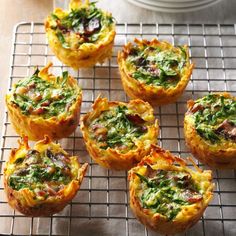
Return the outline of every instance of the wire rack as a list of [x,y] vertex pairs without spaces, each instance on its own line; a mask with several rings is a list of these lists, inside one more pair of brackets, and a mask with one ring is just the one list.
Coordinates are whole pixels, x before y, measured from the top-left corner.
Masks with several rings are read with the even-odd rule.
[[[125,101],[127,98],[121,86],[116,59],[117,51],[121,49],[123,44],[135,38],[142,38],[151,39],[156,36],[161,40],[167,40],[176,45],[189,44],[191,60],[195,63],[194,72],[184,94],[176,103],[161,107],[155,109],[155,115],[159,120],[161,130],[159,140],[159,145],[180,156],[185,157],[190,155],[185,146],[183,134],[183,119],[186,108],[186,100],[195,99],[213,91],[230,91],[234,96],[236,92],[236,25],[158,24],[117,24],[117,35],[115,41],[113,57],[103,65],[98,65],[89,69],[82,69],[78,72],[64,66],[55,58],[49,48],[45,37],[43,23],[21,23],[15,26],[12,50],[12,57],[8,90],[14,82],[31,74],[36,66],[43,67],[49,60],[54,62],[54,73],[61,73],[62,69],[67,70],[76,77],[83,90],[83,101],[81,111],[82,115],[89,110],[94,100],[100,93],[112,100],[118,100]],[[86,151],[79,128],[69,137],[60,141],[62,145],[69,153],[80,156],[80,163],[88,162],[90,165],[80,190],[75,198],[62,212],[51,217],[33,218],[24,216],[14,211],[8,206],[5,196],[2,182],[2,174],[5,162],[9,155],[11,148],[16,147],[18,137],[12,128],[6,110],[1,141],[0,171],[0,233],[6,235],[79,235],[84,236],[89,235],[148,236],[157,235],[146,228],[135,219],[130,210],[127,177],[127,172],[121,171],[114,171],[103,169],[91,160]],[[214,198],[199,222],[183,235],[236,235],[236,173],[232,170],[225,171],[214,171],[215,190]]]

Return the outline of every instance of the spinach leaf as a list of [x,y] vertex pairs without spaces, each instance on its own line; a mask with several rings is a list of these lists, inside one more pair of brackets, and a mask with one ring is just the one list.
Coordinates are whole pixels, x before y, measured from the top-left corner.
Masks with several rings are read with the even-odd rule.
[[68,71],[64,71],[62,74],[62,78],[63,78],[61,85],[62,88],[66,83],[68,78]]
[[[59,186],[63,184],[64,185],[68,184],[71,180],[70,169],[70,165],[63,155],[60,152],[60,159],[54,157],[57,154],[53,154],[49,149],[44,152],[40,153],[35,150],[34,150],[29,150],[26,156],[21,158],[20,157],[21,161],[15,162],[14,172],[9,176],[8,183],[10,187],[17,191],[24,188],[27,188],[33,191],[35,191],[39,188],[47,192],[48,187],[46,186],[51,183],[55,184]],[[53,155],[53,158],[47,156],[47,152],[49,152]],[[36,151],[38,155],[37,160],[35,158],[35,152]],[[69,172],[62,171],[66,168]]]
[[111,15],[103,14],[101,10],[96,7],[96,3],[95,2],[91,3],[90,2],[88,7],[83,7],[79,9],[71,9],[67,15],[60,19],[57,15],[53,14],[51,16],[54,21],[51,27],[52,29],[56,30],[56,34],[63,47],[67,49],[69,46],[65,39],[70,33],[75,33],[80,35],[80,39],[81,38],[85,39],[78,41],[78,45],[84,42],[95,42],[99,39],[101,35],[100,31],[102,31],[104,27],[109,27],[114,24],[114,20]]
[[[102,141],[102,148],[105,149],[109,147],[111,148],[118,147],[122,147],[125,151],[127,148],[131,149],[135,146],[134,139],[139,137],[148,131],[145,126],[145,120],[143,124],[138,124],[130,118],[129,119],[128,108],[125,106],[118,106],[112,108],[109,110],[105,111],[97,118],[90,124],[91,136],[92,138],[97,140],[98,142]],[[102,134],[100,133],[96,127],[99,127],[107,131]]]
[[135,174],[139,177],[141,181],[146,183],[148,187],[156,187],[155,183],[151,181],[147,180],[149,179],[144,176],[139,174],[140,173],[135,172]]
[[[77,92],[67,84],[68,76],[68,72],[63,72],[62,78],[58,77],[56,78],[57,83],[55,84],[48,81],[42,79],[38,77],[38,70],[33,76],[24,79],[20,81],[16,84],[16,88],[14,89],[12,98],[11,102],[13,103],[21,109],[21,111],[24,115],[33,114],[37,109],[41,109],[43,111],[37,115],[39,115],[45,118],[48,118],[52,116],[55,116],[61,113],[65,112],[65,110],[69,108],[71,104],[75,101],[78,95],[78,90]],[[26,89],[25,93],[19,93],[17,89],[21,87],[27,88]]]
[[[127,62],[133,64],[136,68],[135,72],[131,75],[136,79],[145,82],[147,85],[162,86],[166,88],[176,85],[180,79],[181,71],[186,61],[186,58],[182,58],[180,55],[175,52],[166,50],[162,51],[158,48],[154,48],[148,46],[141,48],[134,47],[134,50],[130,49],[130,54],[127,59]],[[132,52],[135,51],[135,53]]]
[[236,116],[236,102],[231,99],[215,94],[210,94],[201,99],[197,100],[196,104],[199,104],[204,108],[199,110],[193,114],[196,130],[200,136],[206,140],[207,140],[214,144],[215,143],[220,142],[221,138],[225,138],[226,137],[222,133],[217,131],[218,126],[225,120],[229,120],[227,121],[232,122],[235,120]]
[[52,13],[51,12],[51,16],[53,20],[59,20],[59,18],[56,14]]
[[200,201],[202,199],[202,195],[199,192],[198,187],[193,180],[190,174],[186,172],[173,171],[161,170],[156,170],[156,176],[151,178],[135,173],[140,179],[143,184],[142,186],[141,184],[142,192],[140,199],[143,208],[151,209],[155,212],[159,213],[167,217],[168,221],[174,219],[181,210],[181,207],[185,205],[190,205],[194,203],[190,199],[195,197],[196,201]]
[[65,41],[65,39],[63,35],[59,30],[56,34],[59,40],[62,45],[63,48],[68,49],[70,48],[69,44]]

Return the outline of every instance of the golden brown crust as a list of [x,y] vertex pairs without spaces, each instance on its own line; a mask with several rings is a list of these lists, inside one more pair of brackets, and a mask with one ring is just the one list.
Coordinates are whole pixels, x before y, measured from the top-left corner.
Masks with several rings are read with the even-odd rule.
[[[132,46],[130,42],[126,46],[125,44],[123,51],[118,52],[118,61],[123,87],[128,96],[132,98],[138,98],[148,102],[154,106],[158,106],[167,104],[175,102],[183,93],[189,81],[194,65],[190,64],[189,60],[188,47],[185,45],[184,47],[187,53],[187,62],[184,73],[182,74],[181,79],[175,87],[170,87],[166,89],[160,86],[147,85],[143,82],[141,82],[132,77],[126,65],[126,59],[129,51]],[[150,40],[152,41],[134,39],[134,41],[137,45],[141,46],[143,45],[154,46],[154,47],[158,46],[163,49],[167,50],[170,49],[175,49],[172,45],[167,42],[163,41],[159,41],[156,39]],[[176,48],[175,50],[181,50]]]
[[[38,140],[43,139],[45,134],[51,138],[51,139],[56,140],[67,137],[74,132],[78,125],[79,121],[80,110],[82,99],[82,94],[81,90],[78,85],[76,80],[70,76],[68,78],[68,83],[74,87],[75,91],[79,91],[79,95],[77,96],[76,100],[70,108],[70,115],[64,113],[56,117],[56,116],[45,119],[43,117],[35,115],[26,115],[22,114],[21,109],[13,103],[12,104],[11,99],[12,93],[6,95],[6,103],[12,124],[15,130],[20,136],[25,135],[31,140]],[[54,81],[56,78],[56,76],[49,74],[48,69],[53,65],[50,63],[39,72],[39,77],[45,80]]]
[[[26,137],[24,137],[22,142],[19,142],[20,145],[18,149],[12,149],[12,151],[9,160],[6,164],[6,168],[4,170],[4,186],[5,192],[7,196],[8,202],[11,207],[16,210],[27,216],[39,217],[40,216],[48,216],[60,212],[74,197],[79,189],[86,171],[88,164],[86,163],[80,167],[76,157],[70,157],[71,164],[73,168],[74,177],[72,181],[62,189],[54,196],[50,196],[45,200],[37,200],[34,192],[29,190],[25,188],[18,191],[11,188],[8,184],[8,180],[9,176],[12,171],[12,167],[11,164],[15,162],[15,160],[21,156],[29,150],[28,141]],[[58,144],[52,143],[50,139],[46,136],[44,140],[37,142],[33,149],[40,151],[45,149],[49,147],[53,150],[67,154]]]
[[[171,234],[176,234],[184,231],[188,229],[196,223],[201,217],[204,211],[212,198],[213,194],[213,189],[214,185],[212,182],[212,171],[203,171],[198,168],[195,171],[187,167],[185,162],[181,159],[172,155],[169,151],[166,151],[154,145],[150,155],[143,158],[141,162],[137,166],[133,168],[129,171],[130,191],[130,205],[133,212],[136,217],[146,226],[157,232],[167,235]],[[145,173],[147,164],[151,166],[155,169],[174,170],[186,171],[190,173],[192,177],[200,186],[203,191],[203,199],[200,201],[191,205],[183,206],[182,209],[173,220],[169,220],[164,216],[158,213],[155,213],[151,210],[142,208],[140,201],[137,195],[138,191],[140,191],[140,179],[135,173],[141,174]]]
[[[207,141],[200,136],[196,130],[193,120],[191,118],[192,113],[186,112],[184,120],[184,130],[185,140],[188,147],[193,155],[201,162],[208,165],[212,168],[223,169],[236,169],[236,143],[229,140],[225,140],[219,143],[212,144]],[[224,92],[225,93],[217,93],[227,98],[231,98],[235,100],[236,98],[228,93]],[[193,107],[195,103],[193,100],[189,100],[187,104],[188,111]]]
[[[128,170],[139,162],[143,157],[149,153],[152,144],[156,144],[159,130],[158,124],[153,115],[153,109],[149,104],[138,99],[132,100],[128,103],[118,102],[117,101],[109,102],[106,98],[102,98],[98,97],[93,105],[93,110],[85,115],[81,119],[80,125],[84,140],[88,151],[93,160],[102,166],[109,169],[120,170]],[[90,138],[90,134],[88,128],[89,125],[92,120],[100,115],[103,111],[108,109],[113,106],[121,105],[123,104],[135,111],[140,117],[146,121],[152,122],[152,125],[149,125],[147,134],[143,135],[141,140],[137,140],[136,144],[137,148],[129,151],[125,153],[122,153],[117,149],[108,148],[104,150],[99,147],[95,139]]]
[[[99,40],[95,43],[84,43],[77,49],[63,48],[56,34],[55,30],[51,29],[50,24],[51,26],[51,19],[49,15],[45,21],[45,29],[49,44],[49,45],[53,52],[58,58],[61,61],[65,64],[75,69],[86,67],[91,67],[98,63],[102,64],[106,58],[110,58],[112,55],[112,50],[114,43],[114,39],[116,34],[115,29],[115,24],[113,24],[111,29],[104,32],[104,37]],[[70,4],[70,9],[75,9],[88,6],[89,4],[89,0],[82,4],[82,1],[78,1],[72,0]],[[54,13],[62,16],[66,14],[66,12],[59,8],[54,10]],[[104,11],[103,14],[110,14]]]

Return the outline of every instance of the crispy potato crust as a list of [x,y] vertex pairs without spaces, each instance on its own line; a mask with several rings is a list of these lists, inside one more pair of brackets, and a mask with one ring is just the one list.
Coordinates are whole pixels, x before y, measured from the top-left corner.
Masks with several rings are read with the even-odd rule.
[[[184,130],[185,140],[188,147],[193,155],[201,162],[207,165],[212,168],[223,169],[236,169],[236,143],[232,141],[228,140],[222,140],[222,142],[213,144],[207,141],[198,134],[195,127],[194,122],[192,118],[192,114],[190,112],[186,112],[184,120]],[[189,111],[193,107],[195,103],[192,99],[187,102],[187,107]],[[228,93],[224,92],[225,93],[217,93],[227,98],[231,98],[235,100],[236,98]]]
[[[156,144],[159,130],[158,121],[154,117],[152,108],[149,104],[138,99],[132,100],[128,103],[118,102],[116,101],[108,102],[107,98],[102,98],[98,97],[93,105],[93,110],[89,112],[84,116],[81,119],[80,125],[84,140],[88,151],[93,160],[102,166],[109,169],[120,170],[127,170],[136,165],[143,157],[149,153],[152,144]],[[121,153],[118,149],[113,148],[101,149],[98,145],[96,141],[90,137],[91,135],[88,130],[89,124],[103,112],[113,106],[117,106],[120,105],[125,105],[135,111],[143,120],[148,121],[153,123],[147,126],[148,130],[146,134],[142,136],[142,139],[137,139],[136,144],[137,148],[129,151],[125,153]]]
[[[115,29],[115,24],[113,24],[111,29],[104,30],[103,37],[94,43],[82,43],[78,49],[68,48],[63,48],[62,45],[57,36],[55,30],[51,29],[52,17],[48,16],[45,21],[45,29],[49,44],[50,47],[53,52],[58,58],[61,61],[65,64],[75,69],[87,67],[91,67],[98,63],[102,64],[106,59],[112,57],[112,50],[114,43],[114,39],[116,34]],[[77,9],[82,7],[86,7],[89,5],[89,1],[85,1],[84,3],[80,0],[72,0],[70,4],[70,9]],[[60,8],[56,8],[53,13],[60,16],[65,16],[69,11],[64,11]],[[111,13],[103,11],[103,14],[107,15]]]
[[[8,184],[8,179],[10,175],[14,170],[11,165],[19,158],[25,155],[30,148],[28,145],[28,140],[26,136],[19,143],[19,149],[12,149],[9,160],[6,164],[4,171],[4,184],[5,192],[7,196],[8,202],[11,207],[16,210],[27,216],[31,216],[35,217],[42,216],[48,216],[62,211],[65,206],[73,199],[79,189],[86,171],[88,164],[86,163],[81,166],[78,162],[76,155],[69,158],[72,166],[73,178],[69,184],[65,185],[63,189],[59,190],[55,196],[50,196],[45,200],[37,200],[34,192],[26,188],[21,189],[18,191],[11,188]],[[40,152],[50,147],[54,153],[60,152],[68,155],[60,146],[59,144],[52,143],[48,136],[45,136],[45,139],[37,142],[34,147],[34,149]]]
[[[68,78],[68,84],[74,87],[75,91],[79,91],[79,94],[76,100],[69,109],[70,115],[64,112],[58,116],[54,116],[46,119],[38,115],[24,115],[21,110],[18,106],[11,102],[12,93],[6,94],[6,103],[12,124],[15,130],[20,136],[24,135],[28,136],[29,140],[39,140],[43,139],[45,134],[51,138],[51,139],[56,140],[67,137],[74,132],[78,125],[79,121],[80,110],[82,99],[82,92],[78,85],[76,80],[70,76]],[[44,80],[51,81],[56,81],[56,76],[49,74],[48,70],[53,65],[50,62],[47,66],[42,69],[39,73],[39,77]]]
[[[188,229],[196,223],[200,219],[213,196],[213,191],[214,185],[212,182],[212,172],[209,170],[205,170],[203,171],[196,166],[196,171],[193,170],[187,167],[185,161],[179,158],[174,156],[168,151],[163,150],[159,147],[153,145],[151,152],[151,154],[143,158],[141,162],[135,167],[130,170],[128,178],[130,183],[129,185],[130,193],[130,205],[132,210],[134,214],[141,223],[155,231],[167,235],[171,234],[176,234],[184,231]],[[146,166],[149,165],[154,169],[159,170],[157,169],[166,170],[185,171],[190,173],[193,179],[200,187],[203,192],[203,199],[191,205],[183,206],[181,210],[173,220],[169,220],[164,216],[159,213],[155,213],[150,209],[144,209],[141,205],[140,201],[138,197],[138,192],[141,191],[140,184],[141,184],[140,179],[135,173],[144,174],[147,170]]]
[[[129,52],[132,47],[132,43],[129,42],[128,44],[124,46],[123,51],[118,52],[118,61],[119,69],[124,90],[130,98],[139,98],[150,103],[150,104],[154,106],[158,106],[167,104],[175,102],[183,93],[189,81],[190,76],[191,76],[194,65],[189,63],[189,58],[188,47],[185,45],[184,47],[187,53],[187,62],[184,71],[181,76],[181,79],[175,87],[170,87],[166,89],[161,86],[148,85],[132,77],[130,72],[126,65],[126,60],[128,56]],[[138,46],[142,46],[146,45],[148,46],[159,47],[163,50],[168,50],[173,49],[178,52],[180,49],[174,47],[169,43],[165,41],[159,41],[156,39],[150,40],[152,41],[134,39],[134,41]]]

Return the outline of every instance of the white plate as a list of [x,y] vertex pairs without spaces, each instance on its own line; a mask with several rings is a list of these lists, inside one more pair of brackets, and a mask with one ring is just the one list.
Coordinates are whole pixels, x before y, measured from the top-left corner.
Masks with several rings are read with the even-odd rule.
[[213,1],[218,1],[216,0],[203,0],[188,2],[178,2],[173,3],[161,1],[153,0],[137,0],[140,2],[146,4],[152,5],[158,7],[176,8],[178,8],[193,7],[202,6],[200,5],[211,3]]
[[151,0],[154,2],[163,2],[172,3],[176,3],[177,4],[181,2],[182,3],[183,3],[187,2],[185,3],[190,2],[203,2],[208,0]]
[[149,4],[141,2],[138,0],[127,0],[131,3],[137,6],[142,7],[147,9],[161,12],[178,13],[189,12],[199,10],[213,5],[221,1],[222,0],[212,0],[212,1],[207,3],[203,3],[200,5],[193,7],[186,7],[178,8],[168,7],[164,7],[156,6],[152,4]]

